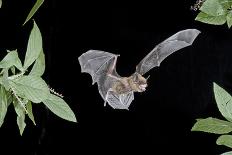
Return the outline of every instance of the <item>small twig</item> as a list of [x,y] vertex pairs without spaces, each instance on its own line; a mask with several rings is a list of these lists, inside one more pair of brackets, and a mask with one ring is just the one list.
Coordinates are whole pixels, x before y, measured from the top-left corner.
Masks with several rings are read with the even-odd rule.
[[9,80],[13,80],[20,77],[24,75],[25,72],[24,71],[18,74],[14,75],[8,77]]
[[52,88],[49,86],[48,86],[51,93],[58,96],[62,98],[65,97],[63,95],[57,92]]
[[196,11],[200,9],[200,8],[206,0],[197,0],[193,6],[191,6],[190,10]]
[[14,89],[11,87],[12,93],[16,98],[18,101],[21,107],[25,110],[26,114],[28,113],[28,112],[25,106],[25,102],[24,104],[23,102],[16,93]]

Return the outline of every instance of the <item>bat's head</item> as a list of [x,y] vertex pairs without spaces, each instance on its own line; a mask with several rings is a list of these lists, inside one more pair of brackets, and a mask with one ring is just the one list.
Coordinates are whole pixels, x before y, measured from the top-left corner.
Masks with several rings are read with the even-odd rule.
[[142,92],[146,90],[147,84],[147,79],[142,76],[141,74],[137,73],[136,73],[132,75],[133,85],[134,83],[133,87],[134,86],[136,91],[138,92]]

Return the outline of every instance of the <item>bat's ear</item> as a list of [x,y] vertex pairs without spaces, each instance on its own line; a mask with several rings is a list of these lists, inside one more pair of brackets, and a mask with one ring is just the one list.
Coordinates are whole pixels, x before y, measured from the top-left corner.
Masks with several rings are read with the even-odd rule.
[[138,79],[138,78],[137,74],[134,74],[133,77],[133,81],[137,81]]

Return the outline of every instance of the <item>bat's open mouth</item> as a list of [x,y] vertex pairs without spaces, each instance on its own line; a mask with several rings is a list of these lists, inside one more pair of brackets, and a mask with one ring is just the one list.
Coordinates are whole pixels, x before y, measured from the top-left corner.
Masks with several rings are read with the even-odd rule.
[[139,88],[141,91],[142,92],[146,90],[147,84],[141,84],[143,85],[139,85]]

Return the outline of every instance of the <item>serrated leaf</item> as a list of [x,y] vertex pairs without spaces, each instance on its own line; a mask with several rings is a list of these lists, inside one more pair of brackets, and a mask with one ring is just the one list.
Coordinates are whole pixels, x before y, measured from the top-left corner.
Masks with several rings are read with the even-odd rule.
[[28,22],[37,11],[43,3],[45,1],[43,0],[37,0],[35,4],[28,15],[23,25]]
[[30,73],[30,75],[38,76],[42,76],[45,70],[45,56],[43,51],[41,51],[39,56],[36,60]]
[[20,135],[22,135],[26,126],[25,119],[25,111],[22,107],[15,98],[13,101],[13,102],[16,114],[17,114],[17,123],[20,133]]
[[48,87],[44,80],[42,78],[35,76],[28,75],[26,76],[22,76],[18,78],[11,80],[9,80],[10,86],[15,91],[17,95],[23,98],[25,98],[35,103],[39,103],[45,100],[49,97],[50,92]]
[[230,94],[225,91],[225,90],[215,83],[214,84],[214,89],[215,101],[216,99],[217,106],[222,115],[228,120],[232,122],[232,100],[231,100],[232,98]]
[[232,155],[232,151],[228,152],[226,152],[220,155]]
[[4,121],[5,115],[6,115],[8,106],[7,101],[7,96],[6,91],[3,86],[0,86],[0,127],[1,127]]
[[227,24],[229,28],[232,26],[232,12],[231,11],[227,14],[226,18],[227,20]]
[[221,120],[215,118],[209,117],[210,118],[202,119],[198,119],[198,120],[194,125],[191,130],[192,131],[201,131],[211,133],[219,134],[223,134],[228,133],[232,131],[232,123],[227,121]]
[[202,5],[200,8],[201,11],[211,16],[218,16],[225,15],[227,12],[226,8],[224,8],[222,4],[221,5],[220,0],[206,0]]
[[212,16],[207,14],[203,12],[200,12],[195,19],[196,20],[204,23],[216,25],[223,25],[226,21],[226,15],[216,16]]
[[71,109],[65,101],[59,97],[52,94],[50,94],[50,97],[46,100],[43,101],[43,102],[48,108],[49,109],[55,114],[60,117],[66,120],[74,122],[77,122],[76,119],[75,115]]
[[0,63],[0,68],[5,68],[3,69],[9,68],[13,66],[17,67],[20,71],[24,71],[23,70],[22,64],[18,56],[17,50],[13,50],[15,51],[8,51],[8,53],[3,59]]
[[218,145],[222,145],[232,148],[232,135],[223,135],[219,137],[216,142]]
[[24,62],[24,68],[25,70],[38,58],[40,53],[42,50],[42,37],[39,29],[37,25],[34,20],[34,22],[33,27],[31,31],[28,43],[27,48],[26,54]]
[[27,108],[28,113],[27,113],[29,118],[30,118],[34,125],[36,125],[34,118],[33,112],[32,109],[32,105],[30,101],[28,101],[26,105],[26,110]]

